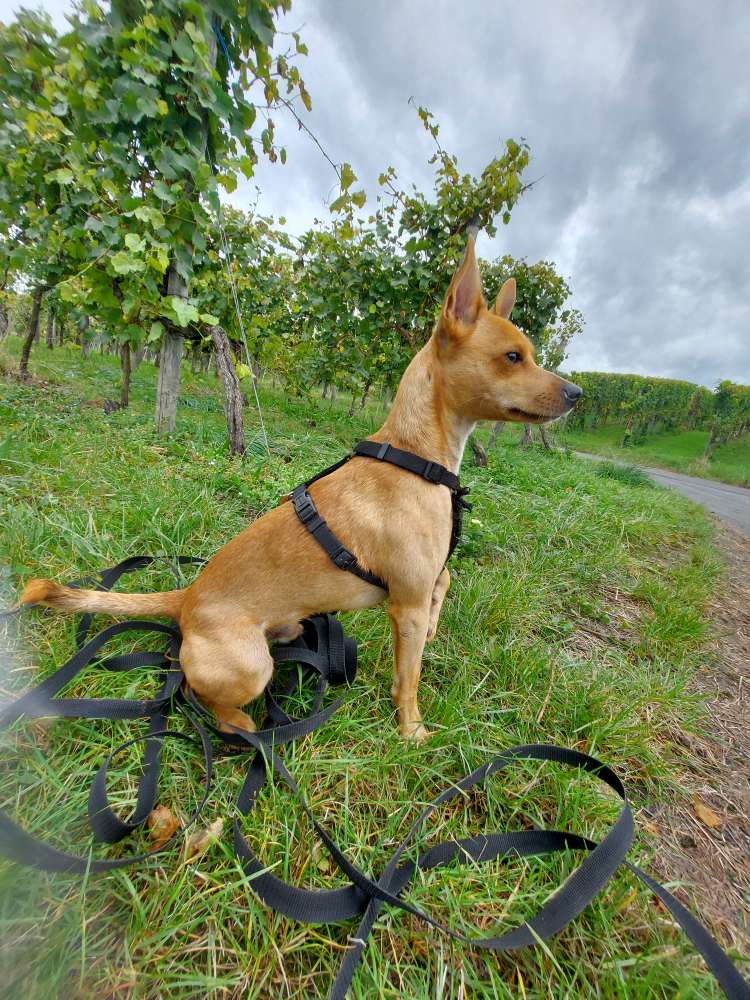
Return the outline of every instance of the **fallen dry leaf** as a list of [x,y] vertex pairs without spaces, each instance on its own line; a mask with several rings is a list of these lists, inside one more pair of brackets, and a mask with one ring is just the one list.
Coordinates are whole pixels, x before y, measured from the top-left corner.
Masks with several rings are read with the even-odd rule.
[[719,828],[722,824],[722,820],[713,809],[702,801],[697,794],[694,794],[692,799],[695,813],[700,822],[711,828]]
[[216,840],[221,836],[223,829],[224,821],[220,818],[213,822],[206,828],[198,830],[191,834],[186,843],[186,854],[188,859],[195,858],[201,854]]
[[178,828],[179,824],[177,819],[167,806],[157,805],[150,813],[147,820],[149,834],[155,848],[160,848],[165,844]]

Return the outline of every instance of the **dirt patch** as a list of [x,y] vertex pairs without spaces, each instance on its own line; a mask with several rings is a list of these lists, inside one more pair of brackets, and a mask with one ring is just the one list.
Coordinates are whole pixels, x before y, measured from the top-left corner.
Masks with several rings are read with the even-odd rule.
[[646,602],[633,595],[625,593],[614,587],[604,586],[601,591],[602,608],[609,619],[604,621],[583,617],[577,621],[575,629],[565,642],[565,648],[571,652],[590,657],[596,652],[609,648],[615,643],[627,648],[637,645],[640,639],[640,628],[645,617],[650,617],[652,613]]
[[717,627],[709,661],[693,682],[692,689],[705,698],[707,716],[705,732],[699,736],[681,734],[679,738],[685,748],[686,784],[694,793],[693,801],[666,804],[655,811],[652,819],[662,841],[654,866],[665,880],[681,880],[691,886],[695,908],[726,944],[733,944],[744,954],[750,945],[750,537],[720,521],[717,540],[726,564],[726,577],[709,611]]

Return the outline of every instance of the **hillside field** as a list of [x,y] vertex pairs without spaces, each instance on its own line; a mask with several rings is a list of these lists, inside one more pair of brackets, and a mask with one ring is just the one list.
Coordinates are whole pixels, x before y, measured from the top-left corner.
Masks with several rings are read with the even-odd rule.
[[[681,734],[703,727],[702,705],[688,684],[706,655],[710,627],[704,611],[720,571],[712,543],[712,525],[700,509],[671,492],[603,477],[595,465],[562,453],[524,452],[502,435],[485,470],[463,465],[474,506],[451,568],[453,579],[435,641],[426,651],[420,700],[432,738],[419,747],[400,740],[390,699],[391,648],[387,618],[381,608],[345,615],[345,627],[360,642],[360,672],[344,706],[325,728],[286,750],[285,759],[316,813],[355,862],[376,873],[425,800],[492,754],[516,742],[556,742],[594,753],[616,769],[628,785],[639,828],[631,860],[647,868],[659,845],[659,829],[650,819],[654,802],[690,800]],[[23,581],[34,574],[70,580],[139,553],[208,555],[300,481],[343,455],[358,438],[373,432],[382,414],[376,402],[348,419],[346,401],[295,399],[260,384],[272,456],[252,434],[258,417],[246,410],[251,446],[244,461],[227,458],[220,389],[214,376],[184,373],[176,434],[160,439],[153,430],[155,370],[146,362],[134,372],[131,407],[106,416],[101,400],[119,397],[117,359],[39,346],[32,357],[33,382],[0,375],[0,605],[12,604]],[[202,823],[224,819],[224,835],[197,861],[187,861],[181,843],[150,864],[83,881],[0,864],[3,976],[8,997],[324,998],[354,926],[310,927],[268,913],[245,880],[231,846],[232,804],[245,773],[242,756],[218,760],[215,786]],[[622,872],[574,924],[545,946],[495,958],[472,952],[385,908],[356,977],[350,997],[574,998],[717,998],[722,995],[695,952],[649,896]],[[0,799],[35,833],[74,851],[91,844],[83,821],[92,771],[138,725],[59,720],[16,728],[5,740]],[[435,839],[531,825],[570,829],[599,839],[617,814],[617,803],[590,780],[550,766],[522,764],[429,825]],[[427,873],[408,892],[411,901],[470,934],[517,923],[549,896],[579,860],[571,854],[554,860],[530,859]],[[277,873],[309,887],[337,884],[305,818],[277,786],[243,824],[250,841]],[[5,624],[6,649],[1,698],[20,692],[63,662],[72,651],[73,619],[32,610]],[[168,745],[161,802],[184,819],[200,790],[201,768],[189,751]],[[139,696],[146,685],[125,673],[83,678],[69,694]],[[126,813],[131,804],[136,755],[119,772],[115,799]],[[171,585],[164,569],[133,574],[125,586],[151,590]],[[0,344],[0,365],[16,367],[18,340]],[[144,841],[137,836],[119,848],[129,852]]]
[[703,456],[708,438],[708,430],[680,430],[652,434],[643,442],[625,447],[621,446],[625,429],[620,425],[606,425],[585,431],[576,431],[565,428],[557,436],[560,443],[575,450],[586,451],[644,466],[661,467],[694,476],[722,481],[733,485],[750,486],[750,434],[717,447],[706,461]]

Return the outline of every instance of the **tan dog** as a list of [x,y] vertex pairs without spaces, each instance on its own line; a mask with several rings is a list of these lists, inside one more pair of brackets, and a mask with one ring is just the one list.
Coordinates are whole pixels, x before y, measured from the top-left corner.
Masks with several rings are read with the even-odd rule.
[[[183,636],[180,661],[189,684],[223,723],[253,728],[241,707],[262,694],[274,667],[267,643],[297,637],[301,620],[320,612],[372,607],[387,598],[394,639],[395,671],[392,693],[403,736],[422,740],[426,735],[416,698],[424,644],[434,637],[441,607],[449,586],[449,572],[444,566],[451,530],[451,493],[391,464],[357,457],[310,487],[310,495],[334,532],[365,567],[387,584],[388,593],[335,566],[299,521],[291,504],[283,502],[228,542],[186,589],[154,594],[131,595],[71,589],[47,580],[30,580],[20,600],[67,610],[129,615],[165,615],[177,620]],[[543,423],[566,413],[581,395],[580,388],[536,366],[532,344],[508,319],[515,301],[515,280],[506,280],[491,311],[486,307],[471,236],[464,259],[451,281],[434,334],[406,369],[385,424],[369,439],[390,444],[441,464],[458,474],[466,441],[477,420]]]

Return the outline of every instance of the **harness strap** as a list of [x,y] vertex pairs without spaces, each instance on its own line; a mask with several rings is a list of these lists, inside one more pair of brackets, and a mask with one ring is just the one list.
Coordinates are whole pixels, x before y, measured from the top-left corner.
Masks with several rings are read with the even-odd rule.
[[337,567],[350,572],[364,580],[387,591],[387,586],[381,579],[364,568],[353,553],[343,544],[331,530],[307,491],[309,486],[340,468],[354,457],[364,457],[386,462],[419,476],[431,484],[445,486],[451,491],[452,511],[451,535],[446,561],[450,558],[460,539],[462,528],[463,512],[472,508],[465,500],[469,488],[461,487],[459,477],[442,465],[410,452],[395,447],[387,442],[364,440],[354,446],[352,453],[333,465],[323,470],[296,488],[291,495],[293,506],[302,524],[326,552]]
[[324,518],[320,515],[314,502],[307,490],[306,484],[302,484],[292,492],[291,500],[298,517],[302,524],[324,550],[338,568],[349,571],[366,582],[386,590],[387,586],[381,579],[361,566],[355,555],[343,544],[331,530]]
[[365,440],[357,443],[352,451],[355,456],[367,457],[386,462],[417,475],[429,482],[434,484],[447,486],[452,492],[461,489],[459,477],[440,464],[426,459],[418,455],[395,447],[387,442],[378,442]]
[[471,511],[472,507],[470,503],[466,502],[465,497],[470,490],[466,487],[462,487],[457,490],[452,492],[452,527],[448,555],[445,562],[450,558],[458,543],[462,532],[464,511]]

